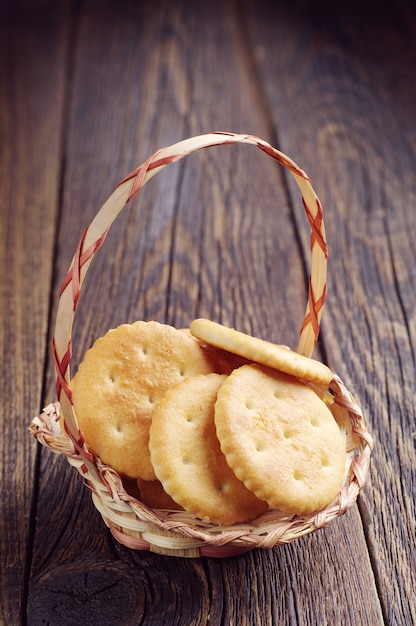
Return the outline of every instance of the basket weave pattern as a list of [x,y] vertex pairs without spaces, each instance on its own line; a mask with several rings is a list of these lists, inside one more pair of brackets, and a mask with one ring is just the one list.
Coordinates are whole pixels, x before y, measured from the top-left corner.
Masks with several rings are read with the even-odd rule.
[[[319,334],[320,321],[326,297],[326,275],[328,252],[325,234],[322,207],[306,174],[288,157],[258,137],[225,133],[212,133],[185,140],[155,153],[138,168],[124,178],[82,235],[69,269],[62,283],[53,340],[53,353],[56,375],[56,390],[59,401],[50,405],[32,421],[31,431],[38,441],[56,453],[63,454],[84,478],[92,493],[93,502],[116,539],[130,548],[186,557],[235,555],[255,548],[269,548],[277,544],[291,541],[326,525],[336,517],[344,513],[354,502],[365,483],[373,442],[366,428],[361,409],[338,376],[334,375],[328,391],[333,397],[333,412],[346,435],[347,464],[344,483],[335,502],[322,511],[302,517],[294,516],[275,510],[269,510],[253,522],[225,527],[202,521],[191,514],[180,511],[152,510],[127,493],[120,477],[111,467],[102,464],[90,451],[78,426],[74,410],[70,382],[70,367],[72,351],[72,323],[79,303],[83,281],[92,259],[104,243],[109,228],[119,213],[150,179],[165,167],[195,151],[206,147],[239,143],[253,144],[277,161],[292,174],[302,194],[302,201],[311,231],[311,272],[306,310],[297,351],[306,356],[311,356]],[[62,413],[65,433],[61,431],[60,421]]]

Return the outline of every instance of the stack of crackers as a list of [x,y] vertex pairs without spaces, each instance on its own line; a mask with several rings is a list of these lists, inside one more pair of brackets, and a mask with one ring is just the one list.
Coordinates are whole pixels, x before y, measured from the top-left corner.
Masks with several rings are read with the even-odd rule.
[[91,451],[124,478],[136,481],[143,504],[155,509],[185,510],[203,520],[226,526],[253,520],[271,507],[293,515],[304,515],[323,509],[336,499],[343,483],[346,465],[345,435],[340,429],[330,409],[330,396],[326,391],[332,378],[332,371],[321,363],[292,351],[204,319],[192,322],[190,329],[176,329],[170,325],[140,321],[110,330],[88,350],[72,382],[74,408],[80,428]]

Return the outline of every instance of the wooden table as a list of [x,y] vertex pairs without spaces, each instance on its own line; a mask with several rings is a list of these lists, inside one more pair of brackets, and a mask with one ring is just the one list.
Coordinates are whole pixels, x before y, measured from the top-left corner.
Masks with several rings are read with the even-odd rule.
[[[1,623],[7,625],[237,625],[274,624],[410,625],[416,623],[415,555],[416,148],[416,11],[410,0],[381,6],[373,0],[356,10],[349,2],[178,1],[174,2],[13,0],[0,7],[0,183],[1,239],[0,256],[2,396],[0,559]],[[78,474],[61,458],[40,447],[27,432],[32,417],[56,397],[50,344],[60,285],[81,233],[120,180],[156,150],[184,138],[215,130],[257,134],[290,155],[309,175],[324,207],[329,250],[328,298],[316,357],[328,363],[354,392],[364,410],[375,445],[368,482],[356,505],[326,528],[292,543],[227,559],[182,559],[129,550],[112,539]],[[149,185],[116,222],[92,268],[75,324],[74,360],[77,364],[92,341],[116,324],[151,318],[181,327],[202,315],[270,340],[295,346],[306,300],[310,233],[292,177],[253,148],[235,146],[202,152],[168,168]]]

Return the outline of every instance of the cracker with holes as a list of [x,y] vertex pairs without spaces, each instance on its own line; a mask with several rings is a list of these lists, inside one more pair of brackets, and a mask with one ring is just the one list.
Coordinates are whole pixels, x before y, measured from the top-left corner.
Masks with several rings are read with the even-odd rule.
[[138,321],[133,324],[124,324],[108,332],[94,343],[93,347],[88,350],[72,382],[74,406],[79,425],[90,448],[105,464],[109,464],[122,475],[147,480],[157,479],[150,461],[148,444],[150,423],[154,407],[166,391],[188,376],[213,372],[215,368],[210,358],[193,337],[170,326],[153,322]]
[[218,374],[209,374],[189,378],[168,391],[155,408],[150,429],[150,441],[151,459],[157,476],[166,492],[187,511],[202,519],[219,524],[227,525],[254,519],[268,508],[267,504],[259,499],[238,480],[228,465],[221,451],[214,424],[214,407],[218,391],[227,376]]
[[270,342],[250,336],[234,329],[226,327],[206,319],[198,319],[193,321],[190,327],[191,332],[195,337],[216,347],[233,353],[250,361],[256,362],[308,381],[323,385],[329,385],[333,377],[332,371],[324,364],[320,362],[302,355],[284,346],[276,345]]
[[240,480],[261,499],[267,501],[271,507],[293,514],[307,514],[322,509],[335,499],[342,484],[346,462],[345,441],[332,414],[326,405],[308,385],[291,376],[260,365],[243,365],[227,377],[220,389],[215,407],[215,421],[217,434],[228,463]]

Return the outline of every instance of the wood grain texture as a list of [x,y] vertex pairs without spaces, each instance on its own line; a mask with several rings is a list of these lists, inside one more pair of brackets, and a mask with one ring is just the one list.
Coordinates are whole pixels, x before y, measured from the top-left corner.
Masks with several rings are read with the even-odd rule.
[[0,199],[0,299],[1,321],[0,329],[1,381],[1,425],[0,452],[1,464],[0,493],[1,502],[0,531],[0,557],[1,569],[0,584],[1,624],[18,624],[25,601],[33,530],[30,526],[32,499],[36,489],[36,448],[27,436],[27,422],[41,408],[45,351],[48,328],[48,316],[59,189],[62,111],[64,98],[65,33],[61,11],[54,11],[41,20],[18,3],[9,9],[3,3],[0,21],[0,187],[2,191]]
[[[27,0],[4,9],[0,29],[1,231],[0,264],[2,384],[2,509],[0,533],[2,624],[57,625],[206,625],[410,624],[416,621],[412,573],[415,568],[415,397],[415,147],[415,12],[405,0],[383,13],[370,4],[357,15],[350,5],[298,0],[287,3],[236,1],[142,3],[89,0],[61,3]],[[188,136],[215,130],[254,133],[276,144],[308,172],[324,206],[330,252],[328,301],[317,358],[323,355],[360,399],[377,440],[369,484],[355,507],[329,527],[289,545],[227,559],[181,559],[128,550],[113,540],[93,505],[88,491],[65,459],[36,448],[26,433],[30,417],[55,397],[49,342],[59,287],[81,234],[120,179],[156,150]],[[305,306],[309,260],[309,228],[292,178],[253,147],[229,146],[201,151],[170,167],[151,181],[116,221],[89,272],[74,326],[74,369],[91,342],[114,324],[148,318],[184,327],[201,315],[275,341],[295,346]]]
[[[328,243],[333,252],[330,265],[329,294],[323,337],[330,364],[354,388],[364,407],[376,439],[370,486],[361,497],[361,509],[385,620],[390,624],[413,623],[415,619],[415,596],[412,574],[416,566],[415,533],[415,375],[416,300],[415,281],[414,211],[416,195],[415,107],[416,90],[414,80],[415,47],[412,43],[416,27],[416,13],[408,4],[389,6],[382,12],[369,10],[364,14],[346,6],[334,12],[328,3],[317,3],[312,9],[295,2],[284,14],[270,4],[262,14],[252,5],[253,42],[259,69],[284,149],[289,146],[301,154],[316,186],[323,189],[322,202],[326,207]],[[285,91],[276,88],[275,75],[287,70],[288,64],[295,69]],[[264,56],[277,36],[282,42],[286,55]],[[303,120],[301,131],[288,123],[294,114]],[[270,28],[270,24],[278,24],[278,30]]]
[[[253,328],[257,334],[271,331],[278,337],[290,332],[295,343],[306,300],[306,290],[293,290],[293,306],[298,312],[298,320],[289,316],[283,323],[269,304],[275,297],[285,302],[286,284],[306,283],[290,215],[290,209],[282,172],[254,149],[221,148],[190,157],[183,165],[172,166],[144,190],[141,198],[120,217],[93,266],[76,321],[75,350],[79,355],[92,338],[114,324],[138,317],[153,318],[183,326],[200,314]],[[86,593],[76,602],[70,603],[74,588],[84,583],[85,571],[98,560],[104,588],[114,576],[114,549],[97,514],[93,511],[88,493],[61,460],[43,454],[28,617],[29,623],[61,620],[61,602],[66,608],[69,620],[79,615],[105,623],[113,623],[105,605],[97,617],[97,599]],[[141,133],[124,147],[120,115],[114,117],[114,125],[104,123],[113,103],[107,91],[107,75],[91,70],[89,64],[75,61],[72,90],[74,118],[69,123],[64,203],[57,274],[63,275],[83,225],[74,218],[73,206],[84,206],[83,220],[90,219],[106,196],[94,181],[118,180],[164,141],[156,133],[144,148],[147,128],[158,128],[160,111],[143,109],[143,99],[138,99],[129,121]],[[117,598],[110,596],[126,622],[161,623],[205,623],[210,614],[214,623],[238,619],[234,614],[242,603],[247,603],[253,598],[247,587],[242,594],[238,559],[231,560],[225,575],[238,602],[221,611],[225,591],[211,576],[202,562],[180,561],[171,565],[173,573],[166,579],[165,559],[152,555],[132,554],[118,547],[120,566]],[[79,59],[85,59],[87,46],[93,69],[98,61],[116,76],[125,42],[135,45],[124,52],[126,64],[133,72],[123,89],[134,83],[136,91],[165,103],[174,100],[171,83],[160,83],[153,95],[147,92],[158,75],[177,75],[183,62],[170,52],[145,72],[143,58],[153,39],[158,39],[158,12],[134,40],[125,34],[133,20],[130,6],[101,18],[103,31],[98,29],[95,17],[87,5],[80,16],[77,42]],[[212,106],[205,105],[206,127],[195,123],[186,129],[187,108],[166,113],[170,127],[191,134],[212,129],[217,113],[215,104],[223,98],[228,72],[217,86],[215,73],[207,85],[208,67],[203,54],[183,83],[203,100],[209,97]],[[169,34],[162,45],[168,50],[178,49],[188,65],[196,14],[181,4],[165,16],[164,32]],[[238,59],[241,44],[233,21],[228,17],[224,21],[228,55]],[[266,128],[254,104],[241,111],[245,127],[264,135]],[[213,13],[202,31],[213,67],[220,65],[223,51],[211,43]],[[232,110],[239,110],[239,84],[236,77],[236,87],[220,128],[230,128]],[[68,486],[65,494],[45,488],[60,479]],[[139,598],[131,606],[131,616],[123,602],[125,594]],[[93,81],[95,98],[85,97],[85,82]],[[151,595],[142,600],[144,576]],[[112,149],[109,162],[96,156]],[[240,76],[245,76],[245,64],[235,63]],[[216,586],[215,606],[210,600],[211,586]],[[130,150],[141,150],[125,164]],[[113,58],[110,53],[116,47],[119,55]],[[281,232],[273,232],[277,220]],[[94,144],[94,153],[89,156],[90,144]],[[51,527],[56,540],[50,543]],[[268,259],[274,259],[279,252],[279,264]],[[254,602],[249,612],[258,611]],[[167,136],[165,142],[180,138]],[[139,30],[143,17],[135,25]],[[122,569],[127,557],[129,566]],[[113,47],[107,45],[113,37]]]

